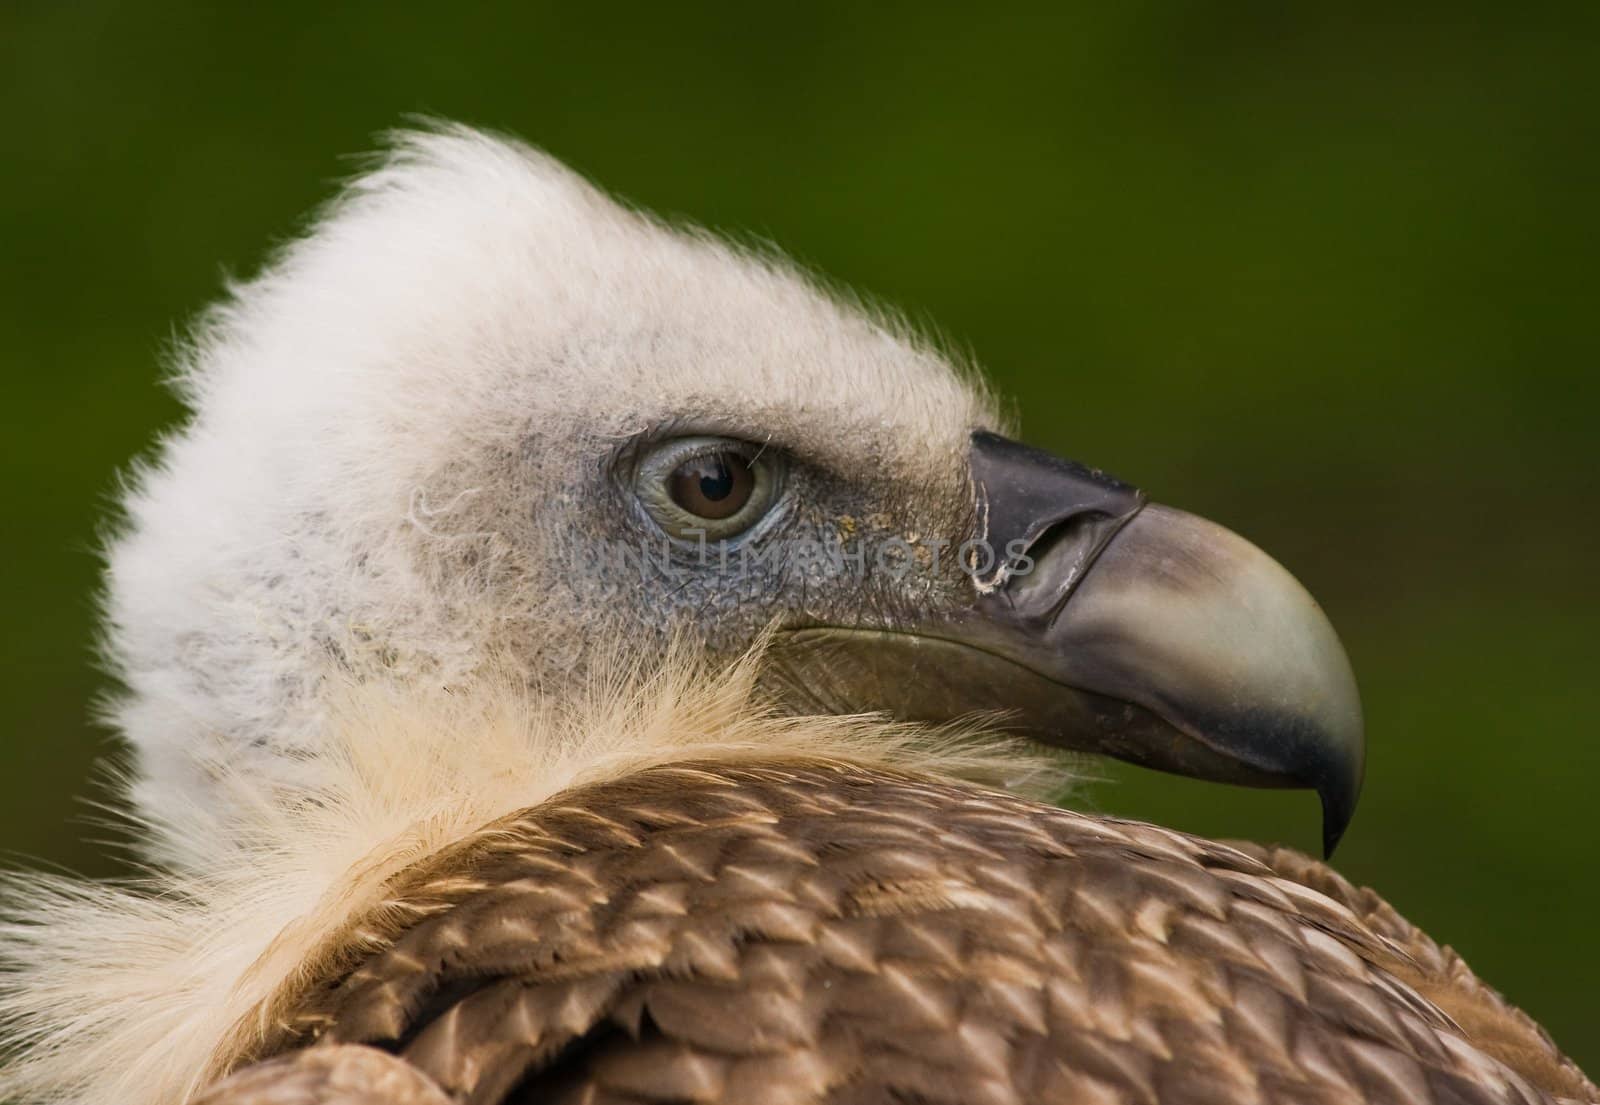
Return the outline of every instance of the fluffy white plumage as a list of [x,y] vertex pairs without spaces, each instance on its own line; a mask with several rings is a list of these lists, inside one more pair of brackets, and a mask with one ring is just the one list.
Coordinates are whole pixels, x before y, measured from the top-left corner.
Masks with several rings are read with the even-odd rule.
[[[139,756],[133,792],[142,815],[159,823],[176,807],[211,816],[210,840],[235,832],[212,779],[225,765],[291,791],[313,785],[329,677],[460,684],[492,658],[541,680],[584,670],[591,646],[637,630],[597,603],[577,603],[548,537],[576,516],[565,470],[586,461],[590,447],[692,412],[702,425],[804,442],[810,456],[927,488],[961,483],[968,430],[997,421],[983,389],[892,320],[844,305],[784,264],[625,209],[543,154],[465,128],[403,135],[382,165],[353,183],[307,235],[208,316],[178,365],[178,381],[195,414],[126,495],[127,527],[109,550],[107,655],[127,690],[112,716]],[[158,839],[154,853],[167,862],[194,863],[186,835]]]

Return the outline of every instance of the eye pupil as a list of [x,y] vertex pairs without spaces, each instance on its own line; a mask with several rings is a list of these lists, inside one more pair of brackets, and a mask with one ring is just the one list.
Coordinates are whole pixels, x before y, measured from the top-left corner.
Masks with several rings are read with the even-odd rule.
[[742,455],[729,451],[720,451],[688,460],[674,470],[669,480],[669,491],[673,500],[680,508],[697,517],[714,521],[728,518],[738,513],[750,501],[755,482],[750,464]]
[[702,495],[710,501],[719,502],[725,499],[733,492],[735,483],[733,473],[717,458],[714,473],[702,474],[699,481],[699,488]]

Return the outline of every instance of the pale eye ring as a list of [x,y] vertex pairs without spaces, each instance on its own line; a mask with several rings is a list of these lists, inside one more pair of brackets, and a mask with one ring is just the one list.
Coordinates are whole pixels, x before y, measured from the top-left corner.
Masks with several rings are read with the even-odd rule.
[[777,454],[758,445],[733,439],[699,437],[675,439],[654,449],[640,463],[636,488],[639,500],[659,525],[672,536],[692,540],[701,535],[710,540],[724,540],[739,535],[766,515],[776,500],[781,472]]

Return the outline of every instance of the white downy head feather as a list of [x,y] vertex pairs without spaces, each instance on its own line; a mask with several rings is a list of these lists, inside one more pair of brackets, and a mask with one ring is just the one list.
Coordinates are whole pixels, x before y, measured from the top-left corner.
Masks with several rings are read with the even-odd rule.
[[[584,520],[565,479],[593,462],[594,442],[622,441],[668,418],[802,446],[815,463],[874,474],[940,504],[963,493],[969,430],[998,421],[983,387],[891,317],[840,300],[778,258],[735,248],[699,230],[675,228],[621,205],[551,159],[520,144],[457,127],[401,135],[385,161],[353,182],[307,234],[208,315],[178,359],[177,380],[194,416],[129,483],[123,528],[108,551],[106,653],[126,691],[110,713],[138,756],[133,796],[147,815],[186,805],[211,814],[218,839],[231,835],[228,810],[209,781],[218,764],[249,765],[264,786],[315,786],[325,689],[346,676],[453,684],[474,678],[488,656],[519,664],[534,679],[578,673],[615,637],[637,631],[595,601],[579,602],[547,537]],[[156,840],[153,855],[178,863],[203,860]]]

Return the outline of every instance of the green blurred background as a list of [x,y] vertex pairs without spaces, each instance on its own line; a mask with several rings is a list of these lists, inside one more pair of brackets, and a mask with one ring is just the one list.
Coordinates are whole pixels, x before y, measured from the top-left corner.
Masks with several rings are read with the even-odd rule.
[[[1324,602],[1346,639],[1367,701],[1371,747],[1366,798],[1338,859],[1541,1019],[1580,1062],[1600,1072],[1600,952],[1596,946],[1597,621],[1596,396],[1600,333],[1594,267],[1600,240],[1600,5],[1174,3],[1056,4],[1002,12],[903,6],[403,5],[18,3],[0,5],[0,99],[6,114],[0,194],[0,355],[6,367],[4,696],[12,705],[0,749],[0,847],[99,874],[112,871],[81,795],[109,736],[91,727],[94,533],[118,469],[180,414],[157,384],[163,343],[236,272],[248,273],[351,168],[345,159],[409,112],[432,112],[519,133],[645,206],[767,236],[815,266],[930,319],[977,354],[1019,404],[1029,439],[1092,461],[1243,532],[1286,562]],[[1306,795],[1230,790],[1110,768],[1083,802],[1203,832],[1316,843],[1315,801]]]

